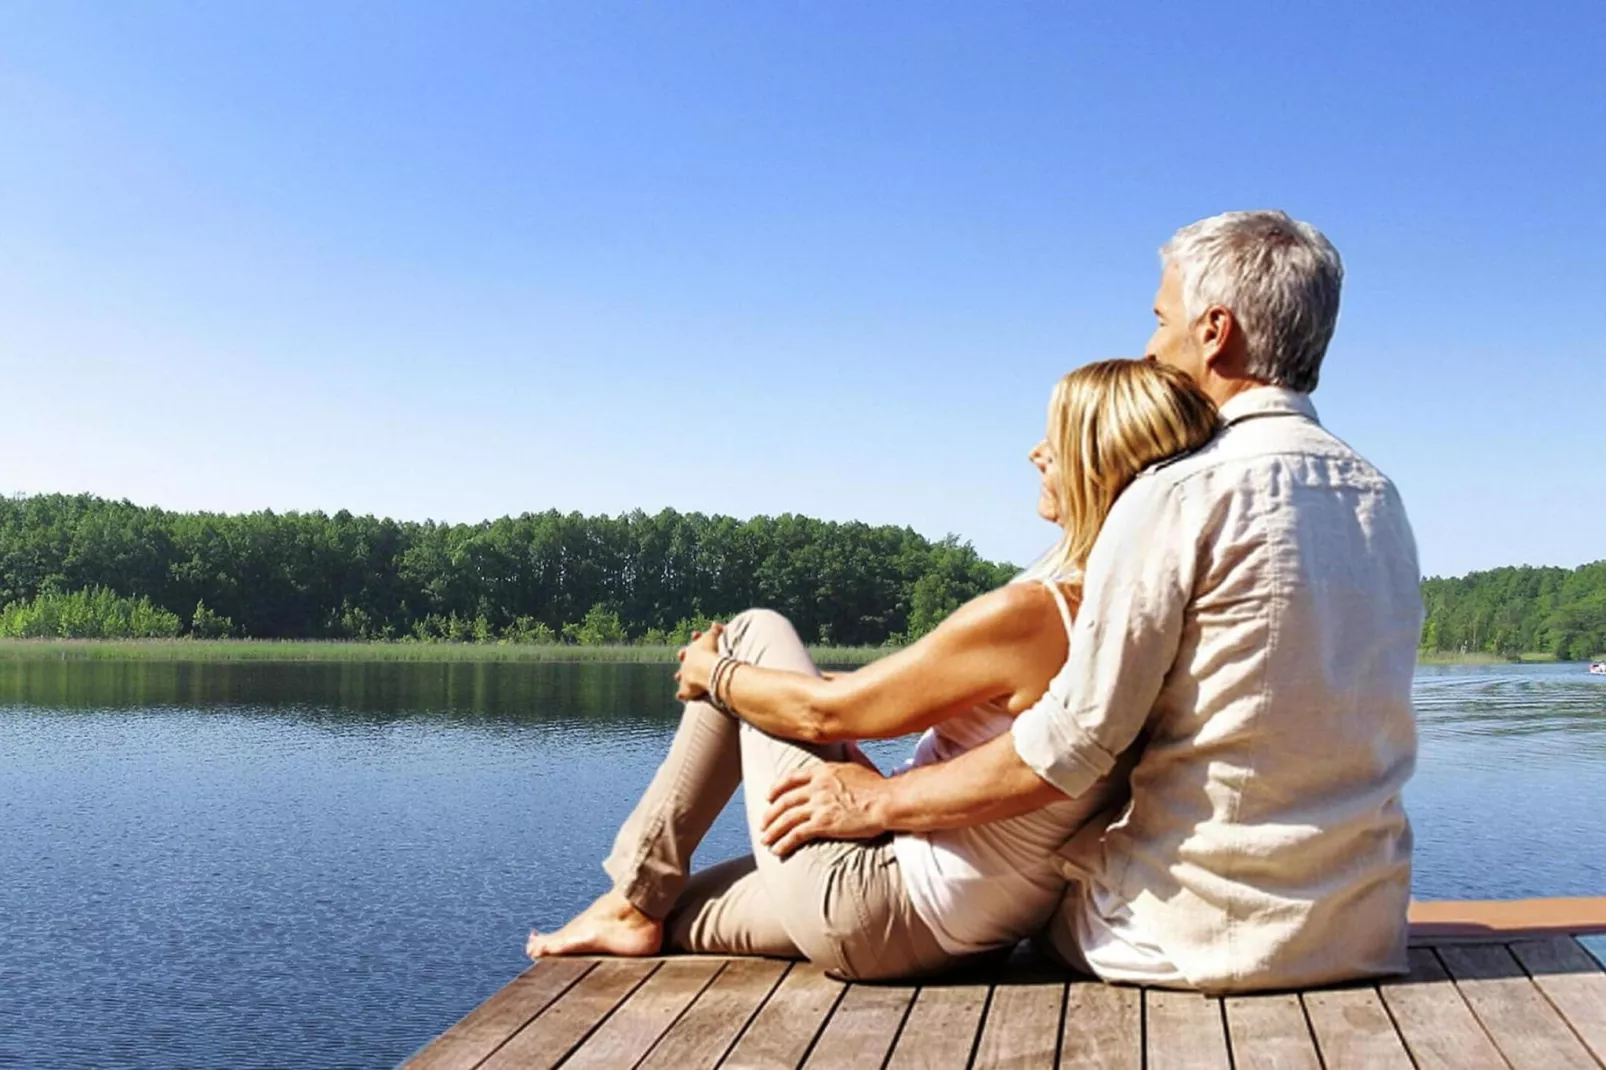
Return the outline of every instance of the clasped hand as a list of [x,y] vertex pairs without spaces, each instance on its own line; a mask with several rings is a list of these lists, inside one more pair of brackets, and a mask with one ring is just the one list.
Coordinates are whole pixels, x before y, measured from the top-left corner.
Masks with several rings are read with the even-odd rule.
[[[822,762],[782,775],[770,789],[760,835],[763,844],[783,858],[804,844],[817,839],[869,839],[886,831],[879,803],[885,783],[881,774],[855,743],[848,744],[848,763]],[[719,642],[725,627],[717,622],[705,631],[693,632],[691,642],[677,652],[677,698],[683,702],[707,698],[711,675],[720,655]]]
[[719,641],[725,626],[719,622],[710,625],[707,631],[693,631],[690,643],[678,651],[676,656],[680,666],[674,676],[679,685],[676,696],[681,702],[703,699],[707,694],[711,674],[719,656]]

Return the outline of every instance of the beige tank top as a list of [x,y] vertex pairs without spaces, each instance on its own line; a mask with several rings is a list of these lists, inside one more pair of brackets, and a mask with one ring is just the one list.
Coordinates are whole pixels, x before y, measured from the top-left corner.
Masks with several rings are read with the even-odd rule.
[[[1054,854],[1086,816],[1083,805],[1068,799],[1020,816],[963,829],[901,834],[894,837],[894,850],[912,906],[948,953],[961,956],[1012,944],[1040,928],[1059,902],[1066,881],[1053,863]],[[1015,718],[1000,703],[985,703],[929,729],[919,740],[909,768],[950,760],[1009,731]],[[1056,600],[1069,639],[1074,621],[1064,595],[1056,583],[1042,580]]]

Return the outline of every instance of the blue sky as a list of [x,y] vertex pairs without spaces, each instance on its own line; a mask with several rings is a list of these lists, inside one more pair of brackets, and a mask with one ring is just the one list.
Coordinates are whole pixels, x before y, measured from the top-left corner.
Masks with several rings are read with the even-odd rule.
[[799,513],[957,533],[989,557],[1024,562],[1050,541],[1026,458],[1056,376],[1091,359],[1138,354],[1150,331],[1157,248],[1177,226],[1224,209],[1279,206],[1324,228],[1348,262],[1343,314],[1316,399],[1325,423],[1395,477],[1407,500],[1430,575],[1517,563],[1574,565],[1606,556],[1606,8],[1597,2],[1435,5],[947,3],[84,3],[0,1],[0,380],[7,393],[0,491],[85,491],[183,510],[326,509],[462,521],[533,510]]

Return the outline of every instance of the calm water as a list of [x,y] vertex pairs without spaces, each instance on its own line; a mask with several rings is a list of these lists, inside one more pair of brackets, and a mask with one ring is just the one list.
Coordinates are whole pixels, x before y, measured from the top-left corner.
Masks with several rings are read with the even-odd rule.
[[[597,861],[662,751],[675,714],[668,668],[598,665],[170,665],[0,663],[0,1066],[355,1067],[394,1065],[517,973],[526,929],[555,925],[604,887]],[[1606,895],[1606,678],[1589,678],[1580,666],[1422,669],[1417,686],[1423,756],[1407,800],[1418,834],[1416,893],[1423,898]],[[711,861],[746,849],[730,811],[703,849]]]

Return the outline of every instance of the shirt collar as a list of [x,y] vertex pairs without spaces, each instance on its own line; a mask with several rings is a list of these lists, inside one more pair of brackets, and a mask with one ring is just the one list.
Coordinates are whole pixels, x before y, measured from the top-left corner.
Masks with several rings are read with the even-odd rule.
[[1316,411],[1309,394],[1278,386],[1268,386],[1251,388],[1230,398],[1220,408],[1220,417],[1225,424],[1253,416],[1272,415],[1301,415],[1319,423]]

